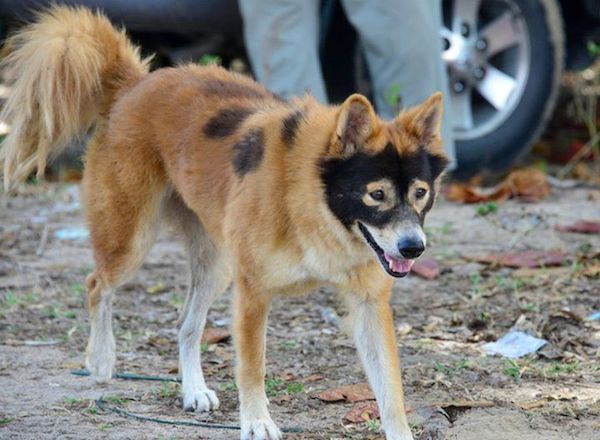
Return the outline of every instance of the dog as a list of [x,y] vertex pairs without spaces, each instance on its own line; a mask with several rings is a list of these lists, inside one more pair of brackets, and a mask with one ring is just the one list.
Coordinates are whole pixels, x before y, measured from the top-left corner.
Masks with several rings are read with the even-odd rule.
[[160,225],[166,221],[176,227],[189,253],[190,286],[182,313],[178,336],[184,410],[209,411],[220,406],[216,394],[206,386],[201,367],[199,342],[212,300],[234,283],[233,337],[237,359],[235,374],[240,399],[241,439],[281,439],[281,433],[269,414],[264,384],[266,323],[273,296],[305,293],[325,284],[335,286],[349,310],[347,321],[380,410],[387,439],[412,439],[406,416],[390,298],[394,279],[404,277],[427,244],[422,224],[439,191],[440,180],[447,163],[440,136],[443,97],[437,92],[419,106],[402,111],[392,122],[380,121],[367,98],[355,93],[338,106],[321,105],[310,96],[285,101],[249,78],[215,66],[186,65],[149,72],[149,60],[103,15],[84,8],[54,6],[8,40],[12,51],[4,61],[4,69],[15,82],[3,112],[12,127],[0,151],[6,190],[35,170],[41,178],[47,162],[81,133],[89,132],[82,191],[96,266],[86,281],[91,329],[86,352],[86,365],[94,379],[104,382],[112,377],[116,357],[111,315],[114,292],[137,271],[154,242]]

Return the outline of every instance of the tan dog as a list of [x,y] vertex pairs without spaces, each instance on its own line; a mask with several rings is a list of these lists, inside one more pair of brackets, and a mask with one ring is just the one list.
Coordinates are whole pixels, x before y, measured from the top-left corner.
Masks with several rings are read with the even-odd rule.
[[393,277],[404,277],[425,246],[422,221],[434,202],[440,176],[446,163],[440,140],[441,94],[435,94],[422,105],[404,112],[390,123],[379,120],[365,97],[353,94],[340,106],[322,106],[309,97],[287,103],[251,80],[216,67],[182,66],[148,73],[148,62],[140,59],[139,52],[104,16],[79,8],[54,7],[11,39],[13,51],[4,64],[15,79],[13,92],[4,110],[12,128],[1,149],[5,187],[25,177],[36,167],[42,174],[49,154],[54,154],[75,136],[93,129],[85,160],[84,195],[96,266],[87,281],[91,331],[85,364],[96,379],[109,380],[115,366],[115,345],[111,321],[111,304],[115,290],[137,271],[154,241],[160,224],[166,219],[178,226],[189,253],[191,281],[178,336],[185,410],[208,411],[220,404],[214,392],[206,387],[200,364],[199,341],[211,301],[235,281],[234,339],[237,358],[236,377],[240,399],[242,439],[280,439],[281,433],[270,417],[264,388],[266,321],[273,295],[304,293],[324,284],[336,286],[349,308],[348,323],[378,402],[387,439],[412,439],[404,411],[403,394],[390,299]]

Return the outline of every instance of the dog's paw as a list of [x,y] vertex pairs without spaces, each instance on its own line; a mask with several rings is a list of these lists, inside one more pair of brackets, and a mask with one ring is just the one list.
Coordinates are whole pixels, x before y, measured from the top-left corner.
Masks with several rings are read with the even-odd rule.
[[183,410],[190,412],[206,412],[218,409],[220,403],[214,391],[207,388],[203,388],[190,392],[184,392],[183,397]]
[[241,440],[278,440],[282,439],[282,433],[272,420],[267,419],[265,420],[258,420],[246,423],[242,423],[241,436]]
[[104,383],[108,381],[112,378],[115,364],[115,359],[110,356],[103,356],[99,357],[95,356],[88,356],[85,363],[91,377],[95,382],[100,383]]

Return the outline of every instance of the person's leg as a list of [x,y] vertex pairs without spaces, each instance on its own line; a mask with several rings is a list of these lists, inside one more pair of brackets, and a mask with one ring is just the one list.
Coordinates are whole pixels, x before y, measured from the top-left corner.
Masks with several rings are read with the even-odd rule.
[[445,113],[442,132],[447,153],[453,160],[455,156],[450,113],[447,72],[441,58],[441,45],[440,30],[442,23],[440,0],[380,0],[376,2],[363,0],[343,0],[343,5],[349,20],[357,30],[366,53],[367,60],[373,83],[375,103],[379,114],[384,118],[392,119],[400,109],[418,104],[436,91],[442,91],[445,98]]
[[238,0],[244,23],[244,34],[247,50],[257,79],[271,90],[285,98],[311,92],[320,102],[328,102],[318,54],[319,12],[319,0]]

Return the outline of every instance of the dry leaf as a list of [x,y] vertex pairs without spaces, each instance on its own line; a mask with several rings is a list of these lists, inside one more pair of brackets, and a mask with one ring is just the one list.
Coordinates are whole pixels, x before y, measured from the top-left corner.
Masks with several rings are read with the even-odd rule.
[[378,418],[379,418],[379,412],[376,401],[368,401],[366,402],[361,402],[356,404],[348,411],[344,417],[344,420],[353,423],[361,423]]
[[538,201],[550,195],[551,189],[550,185],[547,180],[545,174],[541,171],[535,168],[526,168],[528,169],[518,170],[511,173],[509,175],[501,185],[502,186],[510,188],[512,197],[518,197],[523,198],[529,201]]
[[518,402],[515,405],[522,409],[527,410],[529,410],[539,408],[545,406],[550,402],[547,398],[541,398],[543,399],[538,399],[526,401]]
[[584,268],[581,273],[585,276],[589,278],[600,278],[600,263],[595,263]]
[[546,251],[531,251],[499,253],[493,253],[485,256],[467,257],[469,259],[482,263],[493,264],[501,266],[516,268],[528,268],[547,267],[562,266],[567,256],[564,252],[558,250]]
[[147,289],[147,293],[152,294],[157,294],[162,293],[168,290],[168,286],[161,282],[159,282],[148,288]]
[[551,188],[545,176],[540,170],[533,168],[513,171],[498,185],[490,189],[475,187],[466,184],[458,183],[451,184],[446,190],[446,196],[449,200],[464,203],[477,203],[493,201],[502,201],[509,198],[518,197],[530,201],[537,201],[546,197],[550,194]]
[[583,220],[579,220],[574,223],[570,225],[562,226],[556,226],[556,230],[563,232],[569,232],[587,234],[600,234],[600,222],[595,221]]
[[430,280],[437,278],[440,274],[441,270],[439,265],[436,260],[432,259],[420,259],[415,261],[413,265],[412,270],[415,274],[422,278]]
[[227,339],[231,336],[229,330],[225,328],[206,328],[203,334],[201,339],[201,343],[214,344],[223,341]]
[[331,389],[318,393],[314,396],[325,402],[330,402],[347,401],[352,403],[376,399],[373,393],[370,389],[368,383],[361,383],[359,384],[349,385]]

